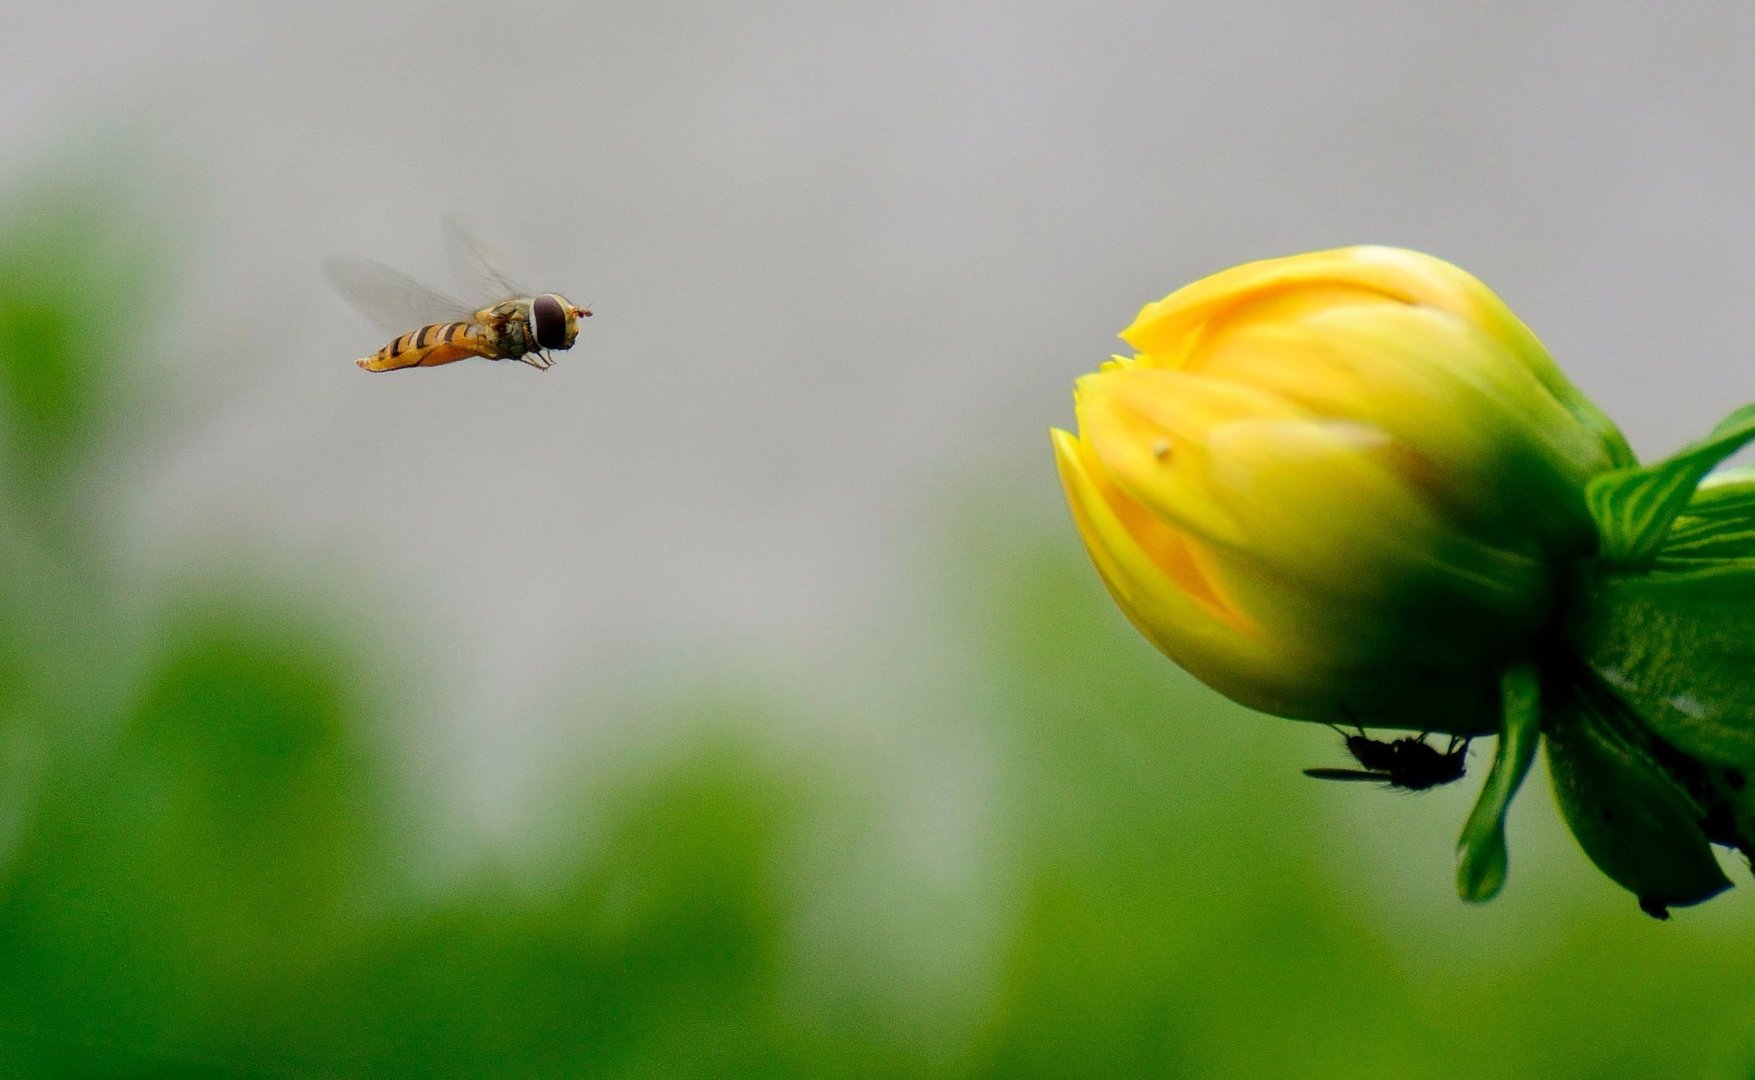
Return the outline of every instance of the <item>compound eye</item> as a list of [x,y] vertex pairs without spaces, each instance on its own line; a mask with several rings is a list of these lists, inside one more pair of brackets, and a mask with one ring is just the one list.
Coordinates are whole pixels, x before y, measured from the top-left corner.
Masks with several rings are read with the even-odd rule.
[[566,345],[567,316],[565,306],[558,297],[552,294],[546,294],[536,298],[532,304],[532,318],[534,333],[538,344],[545,349],[564,349]]

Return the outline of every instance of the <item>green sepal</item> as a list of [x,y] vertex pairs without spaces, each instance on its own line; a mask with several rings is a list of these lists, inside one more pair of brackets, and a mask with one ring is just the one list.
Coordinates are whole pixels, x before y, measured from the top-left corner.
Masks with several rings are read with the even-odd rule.
[[1755,562],[1755,522],[1727,521],[1708,521],[1684,517],[1678,519],[1650,567],[1657,571],[1684,572],[1698,568],[1698,563],[1743,560]]
[[1755,559],[1694,560],[1689,570],[1677,570],[1672,560],[1646,573],[1589,575],[1574,591],[1566,632],[1575,651],[1602,683],[1660,737],[1686,754],[1720,764],[1755,770]]
[[1743,466],[1715,472],[1701,482],[1691,497],[1684,512],[1690,516],[1713,518],[1732,517],[1742,519],[1755,518],[1755,466]]
[[1593,477],[1586,487],[1586,502],[1599,531],[1599,555],[1606,564],[1624,567],[1640,566],[1655,555],[1675,519],[1682,513],[1703,477],[1717,464],[1755,438],[1755,404],[1736,410],[1706,439],[1653,466],[1619,468]]
[[1588,857],[1609,877],[1633,893],[1646,913],[1664,919],[1669,907],[1699,903],[1730,887],[1712,852],[1704,826],[1705,810],[1658,762],[1651,748],[1642,743],[1638,723],[1611,693],[1583,673],[1551,687],[1546,722],[1549,767],[1556,796],[1566,822]]
[[1541,732],[1541,707],[1539,679],[1533,664],[1523,664],[1508,670],[1501,682],[1502,724],[1493,764],[1459,839],[1457,853],[1457,889],[1465,901],[1485,902],[1502,890],[1508,872],[1508,854],[1505,833],[1505,817],[1511,801],[1531,767]]
[[1661,569],[1690,569],[1700,560],[1755,559],[1755,470],[1740,468],[1717,473],[1702,481],[1671,528],[1659,550],[1654,566]]

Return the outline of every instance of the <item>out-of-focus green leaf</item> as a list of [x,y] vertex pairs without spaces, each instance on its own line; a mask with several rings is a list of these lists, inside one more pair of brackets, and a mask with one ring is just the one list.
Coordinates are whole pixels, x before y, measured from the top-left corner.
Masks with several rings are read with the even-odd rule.
[[26,203],[31,209],[0,225],[0,431],[7,454],[1,491],[37,504],[59,495],[79,472],[101,432],[100,422],[111,414],[117,373],[139,348],[147,255],[123,249],[127,242],[118,216],[95,197],[75,202],[63,196],[38,196]]
[[477,885],[427,911],[411,911],[364,926],[319,966],[262,983],[231,1020],[240,1045],[270,1060],[301,1059],[318,1075],[522,1077],[561,1076],[814,1076],[822,1073],[795,1059],[795,1036],[783,1022],[780,995],[789,889],[786,877],[791,836],[806,805],[803,780],[760,762],[737,744],[708,739],[681,761],[623,779],[608,834],[567,886],[532,897]]
[[233,1007],[235,994],[273,972],[283,977],[320,957],[343,920],[368,854],[363,764],[347,702],[349,678],[336,650],[278,617],[237,610],[193,610],[171,628],[141,695],[110,749],[66,754],[0,881],[0,1034],[10,1027],[39,1034],[31,1043],[51,1061],[89,1059],[97,1075],[120,1062],[159,1056],[193,1067],[214,1049],[210,1016]]

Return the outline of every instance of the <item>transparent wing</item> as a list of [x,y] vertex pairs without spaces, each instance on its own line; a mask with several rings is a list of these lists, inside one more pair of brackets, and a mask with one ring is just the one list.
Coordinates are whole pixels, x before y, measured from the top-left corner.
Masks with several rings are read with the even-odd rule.
[[1303,770],[1305,775],[1315,778],[1329,780],[1373,782],[1387,781],[1391,778],[1384,773],[1335,768],[1308,768]]
[[485,300],[498,301],[513,297],[528,297],[538,294],[513,278],[505,269],[509,261],[500,250],[487,242],[458,214],[445,214],[442,219],[446,250],[454,273],[460,284]]
[[434,323],[471,320],[476,309],[468,304],[444,295],[387,266],[365,257],[354,255],[333,255],[322,262],[324,272],[336,290],[362,313],[385,329],[402,332]]

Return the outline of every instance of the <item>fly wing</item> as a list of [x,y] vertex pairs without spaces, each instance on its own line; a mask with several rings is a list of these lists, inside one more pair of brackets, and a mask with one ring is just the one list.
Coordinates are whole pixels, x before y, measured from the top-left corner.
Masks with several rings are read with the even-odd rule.
[[447,253],[454,273],[460,283],[483,299],[496,302],[515,297],[529,297],[537,294],[512,278],[506,270],[507,260],[501,252],[483,239],[466,221],[456,214],[445,214],[442,219]]
[[1389,775],[1384,773],[1335,768],[1308,768],[1303,770],[1304,774],[1313,778],[1342,781],[1381,782],[1390,780]]
[[363,256],[334,254],[323,261],[323,269],[334,288],[363,314],[387,330],[403,332],[430,324],[472,320],[476,308],[440,293],[389,267]]

